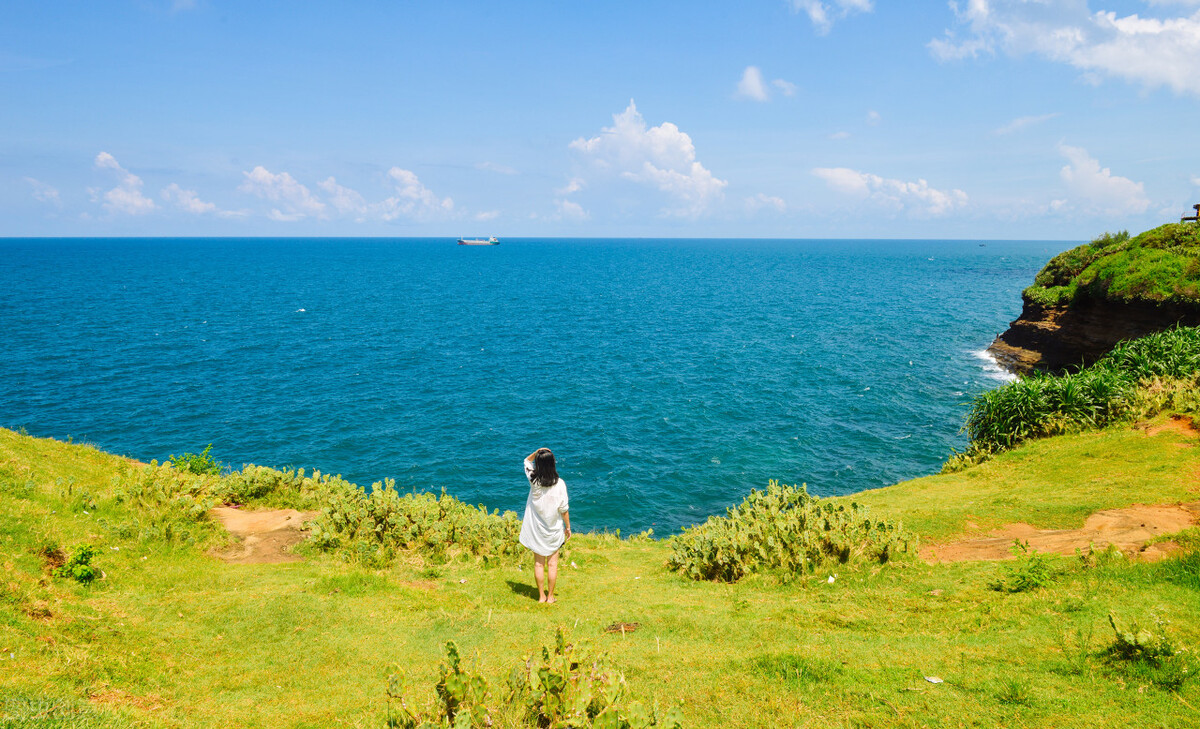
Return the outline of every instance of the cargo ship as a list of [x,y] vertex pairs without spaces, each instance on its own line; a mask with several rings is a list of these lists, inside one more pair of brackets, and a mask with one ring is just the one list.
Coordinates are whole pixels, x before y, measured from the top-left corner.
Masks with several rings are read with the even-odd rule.
[[460,238],[457,240],[458,245],[478,246],[499,245],[499,240],[493,236],[485,239],[481,238],[472,239]]

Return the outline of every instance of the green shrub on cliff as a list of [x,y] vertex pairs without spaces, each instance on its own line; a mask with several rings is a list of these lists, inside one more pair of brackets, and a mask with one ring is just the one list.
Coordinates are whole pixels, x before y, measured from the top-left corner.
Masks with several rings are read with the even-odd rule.
[[1039,373],[980,394],[974,401],[965,426],[971,441],[968,451],[951,459],[945,469],[952,471],[980,460],[989,454],[1010,448],[1030,439],[1101,427],[1128,417],[1147,417],[1168,408],[1188,410],[1196,407],[1197,386],[1200,381],[1200,327],[1177,327],[1138,339],[1122,342],[1095,364],[1078,372],[1053,375]]
[[725,517],[710,517],[705,523],[687,528],[671,540],[673,551],[667,566],[694,579],[735,582],[751,572],[778,571],[788,574],[810,574],[829,565],[843,564],[855,560],[883,563],[900,556],[914,554],[917,548],[917,537],[898,524],[870,518],[863,506],[824,500],[811,496],[804,486],[786,486],[772,480],[766,491],[753,490],[739,506],[729,508]]
[[1200,308],[1200,224],[1167,224],[1132,237],[1125,231],[1115,234],[1107,233],[1093,241],[1055,256],[1036,276],[1034,284],[1024,291],[1025,300],[1050,307],[1063,306],[1086,299],[1108,300],[1129,303],[1169,304]]

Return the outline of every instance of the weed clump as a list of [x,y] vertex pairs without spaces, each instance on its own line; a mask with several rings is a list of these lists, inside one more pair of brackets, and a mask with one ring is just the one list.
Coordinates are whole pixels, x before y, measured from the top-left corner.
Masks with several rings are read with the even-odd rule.
[[[622,673],[611,666],[605,656],[568,643],[563,630],[558,628],[553,646],[542,646],[540,651],[513,668],[506,680],[506,691],[501,710],[516,714],[507,718],[521,725],[546,729],[584,728],[599,729],[682,729],[684,718],[680,706],[673,706],[660,715],[637,701],[628,701],[626,681]],[[456,644],[452,641],[446,644],[446,661],[442,664],[435,699],[427,709],[411,708],[407,702],[403,671],[395,670],[388,678],[388,709],[387,726],[402,729],[448,726],[463,729],[493,726],[498,712],[489,707],[491,695],[487,682],[481,674],[465,667]],[[398,711],[393,711],[391,700],[399,703]]]
[[82,584],[89,584],[100,576],[100,571],[91,562],[98,552],[96,548],[88,543],[78,547],[64,563],[54,569],[53,574],[58,577],[72,579]]
[[167,458],[172,467],[181,472],[197,475],[219,475],[223,469],[223,465],[209,454],[213,445],[211,443],[199,454],[188,452],[178,456],[172,454]]
[[1115,617],[1110,614],[1109,621],[1115,635],[1114,640],[1103,653],[1110,665],[1167,690],[1177,690],[1195,674],[1195,668],[1186,650],[1178,646],[1167,634],[1167,624],[1155,616],[1153,632],[1134,621],[1126,629],[1122,629]]
[[753,490],[740,505],[729,508],[725,517],[710,517],[705,523],[688,528],[672,539],[673,551],[667,566],[694,579],[735,582],[751,572],[780,571],[787,574],[809,574],[829,564],[843,564],[856,560],[884,563],[894,558],[916,553],[917,537],[893,522],[869,518],[864,506],[822,500],[809,494],[804,486],[785,486],[772,479],[766,491]]
[[1016,558],[1015,563],[1008,567],[1004,576],[990,585],[993,590],[1012,593],[1032,591],[1048,586],[1054,579],[1053,571],[1046,556],[1030,548],[1028,541],[1015,540],[1010,550]]

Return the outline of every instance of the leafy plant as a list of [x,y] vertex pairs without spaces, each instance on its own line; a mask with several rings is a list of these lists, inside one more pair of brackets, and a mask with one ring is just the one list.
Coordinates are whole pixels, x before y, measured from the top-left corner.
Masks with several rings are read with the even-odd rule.
[[1018,538],[1010,549],[1016,558],[1015,562],[1007,568],[1004,576],[991,585],[994,590],[1013,593],[1030,591],[1048,586],[1053,580],[1053,571],[1046,556],[1030,548],[1028,541],[1022,543]]
[[58,577],[62,577],[72,579],[82,584],[89,584],[99,576],[100,572],[91,562],[98,552],[96,548],[88,543],[80,546],[73,552],[66,562],[54,569],[53,574]]
[[179,456],[173,454],[168,457],[168,461],[177,471],[199,475],[219,475],[224,466],[210,455],[212,444],[210,444],[199,454],[187,452]]
[[1147,680],[1164,689],[1177,690],[1195,674],[1195,668],[1185,649],[1179,647],[1167,634],[1167,624],[1155,615],[1153,632],[1134,621],[1124,630],[1110,613],[1109,620],[1115,635],[1113,643],[1104,651],[1104,655],[1114,667],[1122,668],[1136,677]]
[[829,564],[842,564],[855,560],[883,563],[900,556],[914,554],[917,548],[917,537],[891,521],[872,519],[864,506],[822,500],[808,494],[805,486],[782,486],[772,479],[766,491],[752,490],[741,504],[730,508],[724,517],[710,517],[705,523],[687,528],[672,539],[672,553],[667,566],[694,579],[734,582],[751,573],[772,570],[790,574],[809,574]]

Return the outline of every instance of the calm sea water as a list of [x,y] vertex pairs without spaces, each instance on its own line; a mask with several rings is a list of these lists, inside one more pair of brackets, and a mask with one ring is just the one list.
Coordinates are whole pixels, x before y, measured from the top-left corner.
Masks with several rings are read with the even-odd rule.
[[971,396],[997,385],[1000,374],[980,352],[1020,312],[1020,292],[1045,261],[1072,243],[1045,242],[507,239],[498,247],[460,247],[445,239],[112,239],[104,240],[0,239],[0,425],[39,435],[73,439],[147,461],[213,444],[213,454],[225,463],[317,468],[366,485],[390,476],[402,490],[441,490],[492,508],[521,509],[527,491],[520,460],[540,445],[554,449],[571,494],[573,524],[580,529],[676,530],[725,509],[774,478],[826,495],[860,491],[935,471],[951,448],[965,445],[960,429]]

